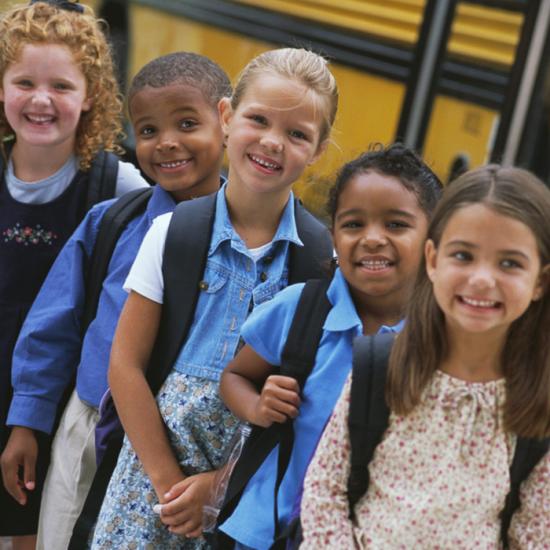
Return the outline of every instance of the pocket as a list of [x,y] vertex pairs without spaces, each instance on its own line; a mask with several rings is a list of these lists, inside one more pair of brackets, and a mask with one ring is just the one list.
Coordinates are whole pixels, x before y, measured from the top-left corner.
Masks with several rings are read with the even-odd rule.
[[199,286],[200,289],[207,294],[214,294],[223,288],[229,279],[229,275],[227,273],[216,270],[208,270],[207,268],[204,278],[200,281]]

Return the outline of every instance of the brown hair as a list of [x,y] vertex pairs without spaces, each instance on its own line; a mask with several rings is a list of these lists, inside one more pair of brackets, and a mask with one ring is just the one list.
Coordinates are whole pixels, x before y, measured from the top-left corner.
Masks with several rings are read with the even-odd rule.
[[[547,334],[550,323],[550,293],[545,292],[540,299],[531,303],[527,310],[511,324],[501,358],[501,364],[506,382],[507,396],[504,412],[505,429],[523,437],[546,437],[550,435],[550,339]],[[460,209],[473,204],[482,204],[500,214],[518,220],[527,226],[535,236],[542,266],[550,265],[550,190],[532,174],[519,168],[490,165],[466,173],[448,186],[434,213],[427,236],[438,247],[442,234],[450,218]],[[444,316],[435,299],[432,286],[424,262],[421,266],[407,309],[405,328],[396,341],[390,360],[386,393],[389,405],[397,414],[408,414],[419,402],[423,391],[448,352]]]
[[[82,113],[77,127],[75,153],[80,158],[80,167],[85,170],[89,168],[93,159],[100,149],[121,153],[122,149],[116,143],[122,136],[122,103],[116,79],[110,50],[103,32],[104,23],[95,18],[93,12],[89,7],[83,6],[83,13],[62,9],[44,2],[37,2],[31,5],[16,6],[4,14],[0,21],[0,87],[5,72],[9,65],[17,61],[23,45],[58,44],[67,46],[71,51],[86,80],[87,96],[94,99],[90,111]],[[0,111],[0,142],[13,132],[2,109]]]
[[311,51],[297,48],[282,48],[264,52],[249,62],[240,74],[231,99],[231,106],[233,110],[237,108],[249,85],[258,75],[269,73],[300,82],[310,90],[316,94],[323,104],[323,118],[319,141],[319,145],[329,138],[330,132],[336,116],[338,101],[338,88],[334,77],[328,68],[328,63],[323,57]]

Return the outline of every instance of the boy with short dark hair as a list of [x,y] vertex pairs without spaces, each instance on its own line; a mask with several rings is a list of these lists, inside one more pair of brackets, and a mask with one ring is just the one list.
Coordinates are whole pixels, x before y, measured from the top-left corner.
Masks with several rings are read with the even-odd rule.
[[[143,238],[155,217],[173,210],[177,202],[216,192],[220,185],[220,172],[223,155],[223,135],[217,111],[218,100],[231,93],[229,79],[222,69],[206,57],[191,53],[179,52],[158,58],[147,64],[134,78],[128,96],[129,111],[136,138],[136,155],[141,168],[157,184],[144,211],[129,222],[121,234],[114,249],[99,299],[97,313],[83,335],[82,327],[86,293],[86,276],[102,218],[114,201],[107,201],[93,208],[66,244],[51,270],[24,324],[15,349],[12,366],[14,394],[8,418],[12,432],[2,457],[2,473],[6,487],[17,501],[24,505],[27,491],[33,490],[36,458],[35,430],[51,434],[59,402],[76,370],[76,387],[64,412],[53,444],[52,461],[45,484],[41,508],[37,548],[66,548],[96,470],[94,433],[100,400],[106,390],[110,348],[117,321],[127,296],[122,286]],[[23,481],[18,478],[18,468],[23,468]]]

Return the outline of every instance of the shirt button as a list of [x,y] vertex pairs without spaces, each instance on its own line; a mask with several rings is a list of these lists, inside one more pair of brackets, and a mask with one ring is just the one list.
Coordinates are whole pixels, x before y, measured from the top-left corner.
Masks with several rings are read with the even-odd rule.
[[208,290],[209,286],[208,282],[203,280],[199,282],[199,289],[204,291]]
[[264,258],[264,263],[269,265],[273,260],[274,259],[273,256],[269,255]]
[[261,272],[260,276],[260,280],[263,282],[265,282],[268,278],[268,276],[266,272]]

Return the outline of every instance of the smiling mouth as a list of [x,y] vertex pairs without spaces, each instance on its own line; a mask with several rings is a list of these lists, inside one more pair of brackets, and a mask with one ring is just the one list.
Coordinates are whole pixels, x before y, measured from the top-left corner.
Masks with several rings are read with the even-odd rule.
[[278,171],[282,169],[282,166],[277,163],[263,159],[254,155],[249,154],[248,157],[251,160],[255,163],[268,170],[273,171]]
[[56,118],[52,115],[36,115],[26,114],[25,117],[30,123],[37,125],[46,125],[52,123],[55,119]]
[[191,159],[187,159],[183,160],[178,160],[166,162],[161,162],[157,164],[163,169],[167,169],[170,170],[180,168],[190,163]]
[[460,302],[468,306],[482,310],[497,309],[501,307],[501,303],[497,301],[489,300],[483,300],[471,298],[464,296],[459,296],[458,298]]
[[381,271],[386,269],[394,265],[394,263],[388,260],[364,260],[360,262],[359,261],[359,265],[371,271]]

